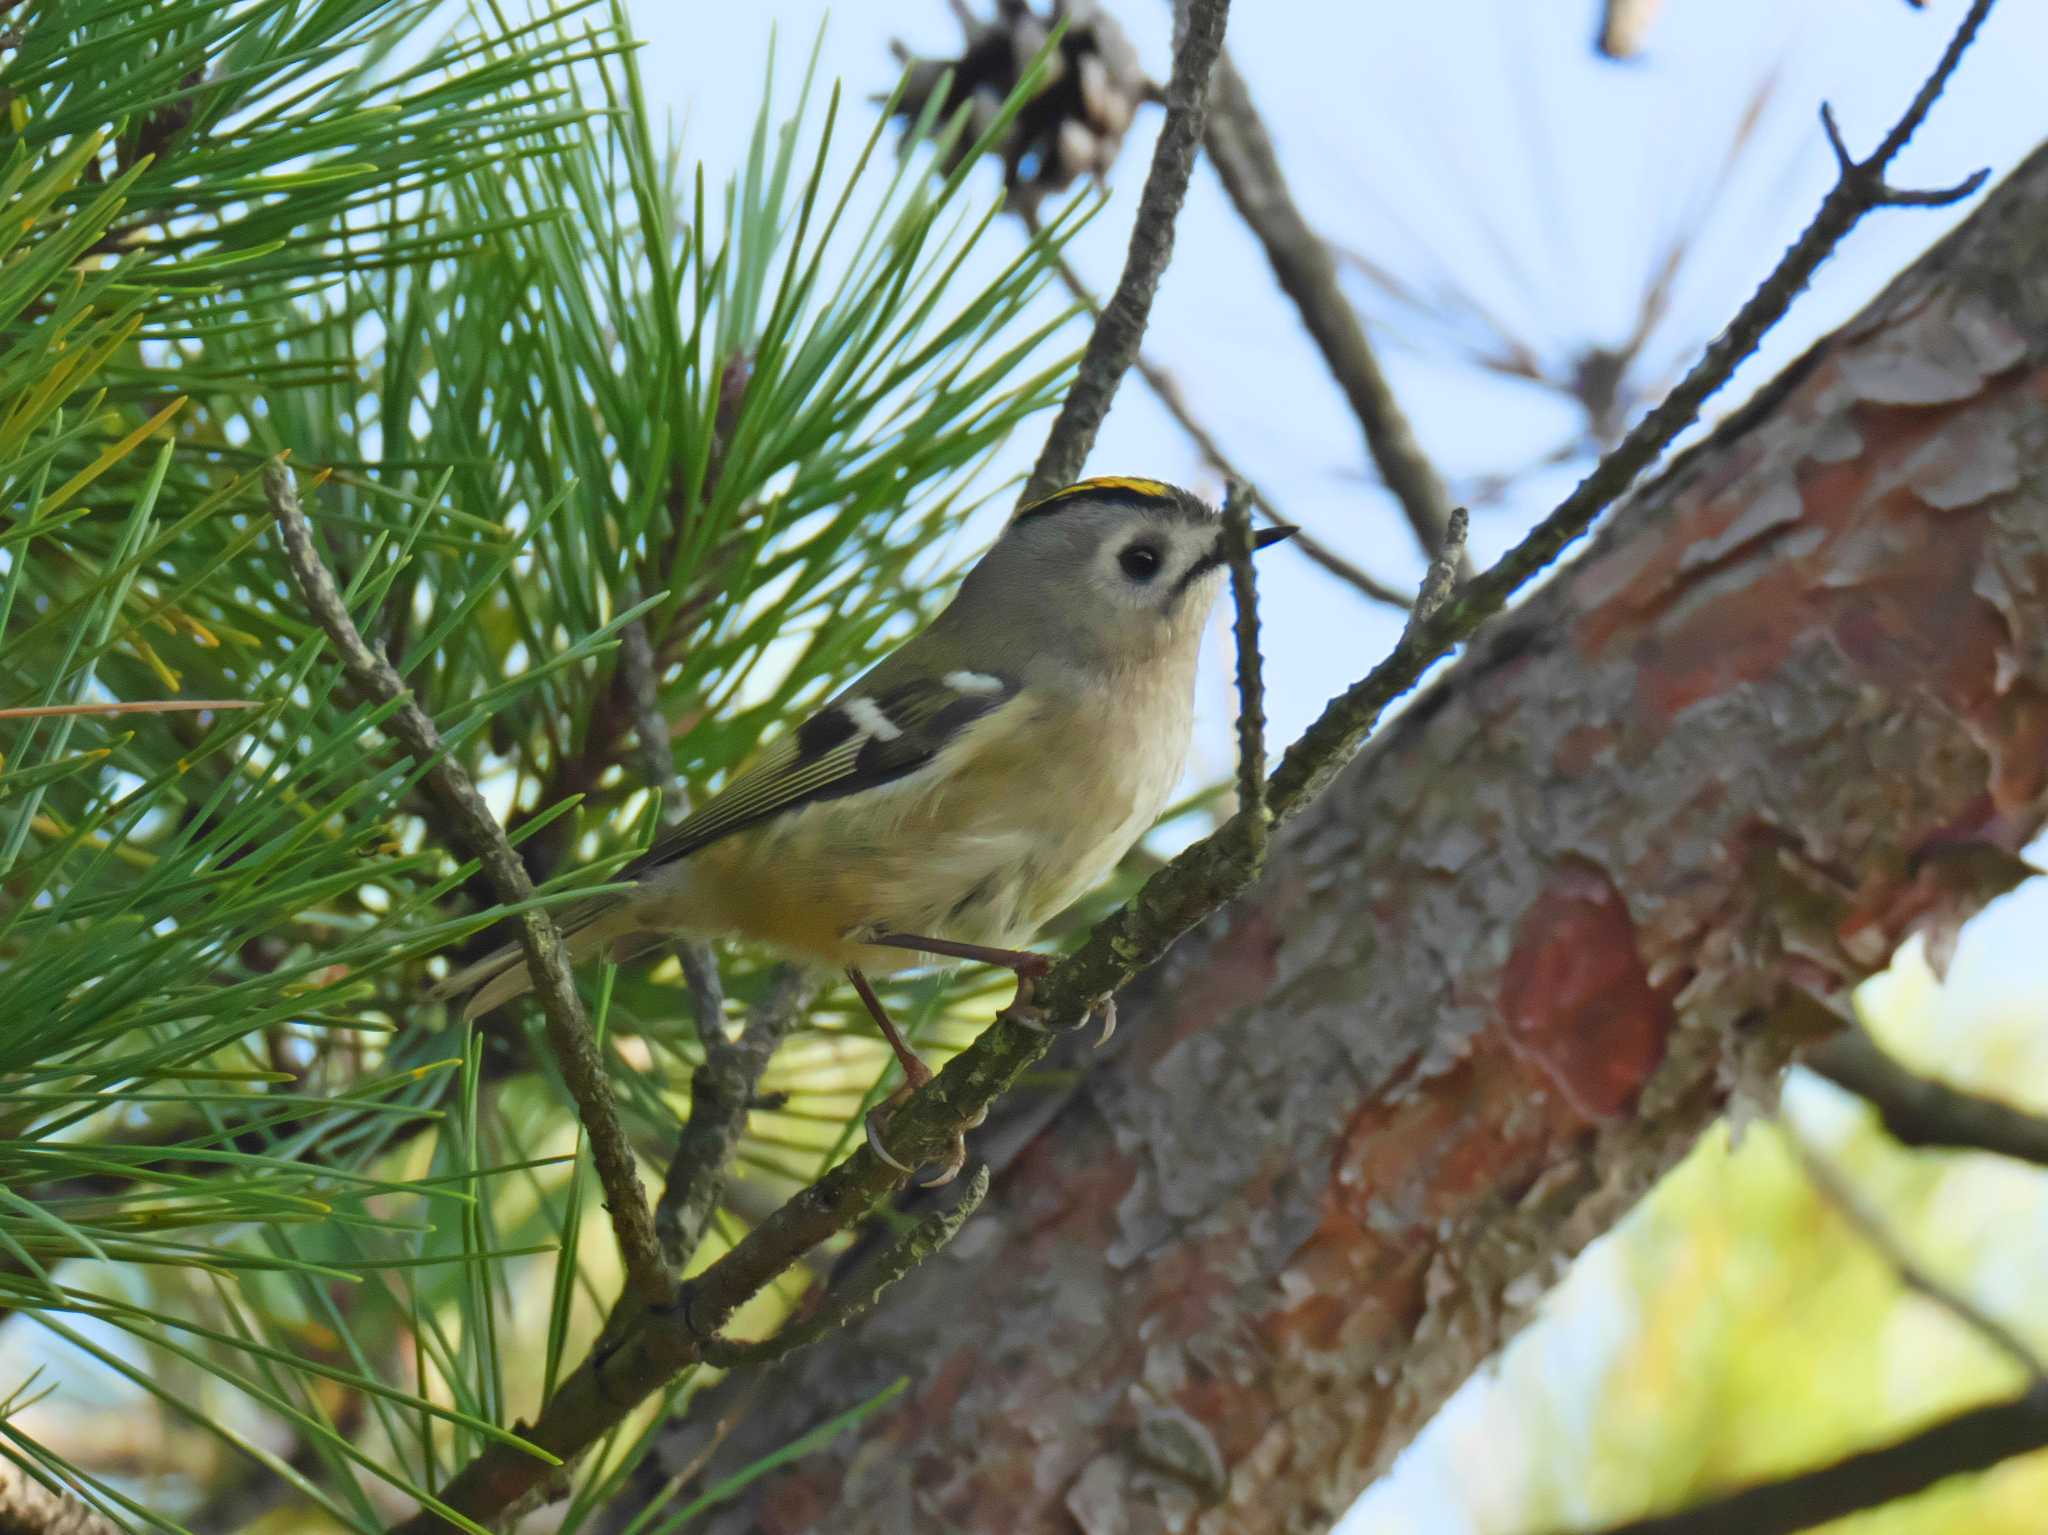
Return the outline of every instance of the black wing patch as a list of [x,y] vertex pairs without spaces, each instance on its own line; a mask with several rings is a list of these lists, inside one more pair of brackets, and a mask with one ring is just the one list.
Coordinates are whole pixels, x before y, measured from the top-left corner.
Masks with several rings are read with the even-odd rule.
[[[907,776],[932,761],[949,741],[973,722],[1014,699],[1019,686],[1010,678],[963,671],[891,685],[874,675],[840,696],[767,751],[620,876],[638,879],[657,866],[684,858],[723,837],[810,804],[862,792]],[[870,682],[883,684],[867,692]]]

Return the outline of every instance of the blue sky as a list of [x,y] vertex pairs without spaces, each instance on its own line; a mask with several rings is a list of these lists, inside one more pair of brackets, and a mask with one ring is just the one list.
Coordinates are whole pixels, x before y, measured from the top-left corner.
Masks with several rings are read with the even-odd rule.
[[[1832,172],[1816,109],[1830,99],[1852,148],[1874,144],[1924,77],[1964,7],[1945,0],[1919,12],[1895,0],[1670,0],[1644,60],[1624,67],[1595,61],[1588,46],[1595,6],[1504,0],[1318,3],[1240,3],[1229,38],[1307,214],[1327,238],[1423,280],[1450,274],[1537,346],[1618,340],[1632,328],[1635,300],[1674,231],[1689,227],[1761,78],[1775,69],[1778,85],[1738,173],[1705,220],[1655,355],[1680,367],[1747,294],[1811,214]],[[1407,585],[1422,568],[1407,531],[1365,466],[1358,429],[1211,173],[1199,167],[1147,342],[1227,450],[1289,516],[1385,578]],[[716,177],[736,163],[755,114],[771,25],[780,31],[785,101],[823,21],[822,75],[842,80],[860,128],[867,98],[893,82],[890,36],[927,55],[953,52],[959,32],[944,0],[824,5],[797,0],[705,7],[632,0],[649,92],[684,128],[685,153]],[[1894,175],[1901,184],[1948,184],[1982,165],[2001,176],[2048,133],[2038,62],[2048,56],[2048,5],[2006,0]],[[1399,622],[1290,555],[1262,566],[1274,740],[1289,739],[1393,642]],[[1388,366],[1427,450],[1459,484],[1536,459],[1571,427],[1571,414],[1537,390],[1488,379],[1382,335]],[[1950,212],[1886,212],[1869,219],[1711,413],[1722,414],[1807,344],[1845,319],[1976,202]],[[1482,1378],[1342,1527],[1347,1531],[1464,1532],[1513,1454],[1473,1459],[1455,1423],[1478,1423],[1488,1385]],[[1143,473],[1217,491],[1179,431],[1136,379],[1126,382],[1089,465],[1093,472]],[[1969,941],[1971,986],[1991,992],[2048,992],[2035,934],[2048,911],[2037,880],[1981,922]],[[1073,258],[1099,292],[1113,284],[1160,113],[1149,109],[1126,142],[1108,206],[1076,244]],[[1495,555],[1584,471],[1582,461],[1524,479],[1510,498],[1475,513],[1474,554]],[[1220,625],[1212,632],[1197,773],[1217,777],[1228,764],[1228,656]],[[1169,10],[1165,0],[1117,0],[1113,6],[1155,79],[1167,75]],[[1569,1303],[1551,1321],[1597,1362],[1612,1309]],[[991,270],[1013,252],[1021,232],[1003,226],[983,253]],[[1036,432],[1011,445],[1003,467],[1021,474],[1040,445]]]
[[[1853,146],[1873,143],[1939,52],[1959,4],[1916,13],[1900,0],[1674,0],[1643,63],[1597,64],[1586,46],[1593,8],[1480,0],[1342,5],[1295,3],[1242,5],[1229,37],[1311,221],[1334,242],[1423,273],[1451,269],[1535,340],[1617,339],[1628,332],[1644,276],[1708,179],[1763,71],[1778,63],[1783,83],[1735,193],[1715,213],[1668,330],[1674,358],[1712,333],[1813,211],[1831,165],[1813,113],[1830,98]],[[1292,517],[1386,578],[1406,584],[1421,573],[1409,536],[1367,470],[1357,427],[1207,167],[1199,168],[1147,342],[1230,452]],[[782,100],[791,102],[810,44],[824,25],[821,75],[843,81],[854,129],[865,129],[866,98],[893,83],[892,35],[929,54],[953,51],[959,33],[943,0],[827,6],[805,0],[704,7],[633,0],[651,103],[674,113],[688,155],[716,176],[737,163],[756,111],[771,26],[779,35]],[[2045,8],[2007,3],[1993,17],[1935,116],[1899,164],[1902,181],[1949,182],[1983,164],[2003,172],[2048,131],[2048,104],[2027,71],[2048,49]],[[1297,556],[1267,562],[1274,733],[1287,738],[1381,653],[1399,630],[1394,614],[1363,604]],[[1529,461],[1558,439],[1570,419],[1550,398],[1388,345],[1387,362],[1425,445],[1448,476],[1471,476]],[[1851,312],[1959,214],[1886,212],[1866,222],[1788,323],[1715,406],[1719,412]],[[1214,493],[1214,479],[1140,381],[1124,386],[1090,463],[1091,471],[1152,473]],[[1081,236],[1074,259],[1098,292],[1113,285],[1159,112],[1147,108],[1126,144],[1107,208]],[[1506,505],[1477,511],[1474,554],[1498,553],[1584,466],[1531,477]],[[1169,67],[1165,0],[1126,0],[1114,7],[1155,79]],[[1214,643],[1206,689],[1209,764],[1227,750],[1227,655]],[[1021,233],[1006,225],[987,244],[990,269],[1010,255]],[[1007,468],[1028,468],[1039,439],[1012,443]]]

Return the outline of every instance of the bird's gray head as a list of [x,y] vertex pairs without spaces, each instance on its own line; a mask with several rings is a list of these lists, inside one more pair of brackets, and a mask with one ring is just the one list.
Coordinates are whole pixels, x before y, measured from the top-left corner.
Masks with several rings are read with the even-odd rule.
[[[1112,477],[1082,481],[1022,508],[964,583],[955,608],[1005,615],[1010,640],[1027,654],[1051,651],[1079,664],[1110,670],[1157,665],[1171,656],[1192,662],[1204,624],[1227,575],[1223,522],[1217,513],[1191,493],[1154,480]],[[1261,548],[1287,536],[1292,529],[1267,529],[1254,540]]]

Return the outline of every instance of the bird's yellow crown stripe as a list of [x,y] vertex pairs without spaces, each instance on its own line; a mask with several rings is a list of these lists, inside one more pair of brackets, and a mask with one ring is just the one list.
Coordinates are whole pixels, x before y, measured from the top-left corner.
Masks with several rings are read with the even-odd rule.
[[1160,481],[1136,477],[1104,476],[1080,481],[1053,492],[1019,509],[1016,515],[1022,517],[1069,498],[1108,491],[1118,491],[1171,502],[1175,496],[1172,487]]

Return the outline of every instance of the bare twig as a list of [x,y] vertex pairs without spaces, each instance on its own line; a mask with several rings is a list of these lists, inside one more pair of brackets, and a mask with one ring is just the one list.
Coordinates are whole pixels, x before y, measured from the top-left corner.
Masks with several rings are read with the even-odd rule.
[[[1385,707],[1569,545],[1656,458],[1780,318],[1826,256],[1864,213],[1884,202],[1888,188],[1862,173],[1836,183],[1813,223],[1672,395],[1648,415],[1545,521],[1490,570],[1470,581],[1402,640],[1382,663],[1328,707],[1267,780],[1268,807],[1277,819],[1299,813],[1352,756]],[[934,1159],[1050,1048],[1056,1034],[1080,1027],[1108,997],[1157,960],[1183,932],[1246,889],[1257,868],[1232,825],[1185,849],[1036,985],[1032,1027],[1000,1018],[891,1116],[891,1147],[911,1165]],[[859,1145],[848,1158],[784,1203],[695,1279],[677,1305],[652,1308],[563,1381],[526,1433],[527,1443],[566,1462],[579,1456],[685,1368],[704,1359],[704,1346],[746,1301],[825,1241],[859,1221],[906,1178]],[[551,1472],[540,1457],[494,1443],[443,1488],[444,1503],[477,1520],[494,1518]],[[1917,123],[1992,1],[1978,0],[1907,116]],[[408,1535],[443,1529],[446,1522],[426,1510],[399,1528]],[[1900,136],[1896,129],[1864,169],[1881,171]],[[1100,327],[1129,328],[1112,303]],[[1220,7],[1195,6],[1195,16],[1220,21]],[[2034,1430],[2048,1439],[2048,1410]],[[1091,437],[1099,408],[1084,429]]]
[[1121,278],[1092,332],[1077,373],[1021,498],[1022,502],[1038,498],[1078,478],[1120,382],[1138,353],[1155,293],[1172,252],[1175,227],[1203,132],[1211,72],[1221,51],[1229,0],[1193,0],[1167,89],[1167,112],[1142,192]]
[[1778,1480],[1754,1485],[1680,1511],[1606,1526],[1598,1535],[1787,1535],[1920,1492],[1951,1476],[1988,1469],[2010,1458],[2048,1445],[2048,1398],[2032,1393],[1956,1414],[1893,1443]]
[[2032,1114],[1996,1099],[1971,1093],[1905,1069],[1858,1027],[1840,1033],[1807,1056],[1804,1063],[1818,1074],[1871,1103],[1889,1134],[1906,1146],[1986,1151],[2048,1167],[2048,1117]]
[[[1867,161],[1857,161],[1843,139],[1829,103],[1823,102],[1819,113],[1824,132],[1837,163],[1837,175],[1843,181],[1862,181],[1868,194],[1878,205],[1901,207],[1944,207],[1966,198],[1982,186],[1990,173],[1986,167],[1945,189],[1896,190],[1883,180],[1883,168],[1912,133],[1910,113]],[[1923,117],[1945,82],[1945,76],[1938,74],[1915,104]],[[1950,47],[1952,58],[1957,61],[1968,43],[1967,22]]]
[[[1218,442],[1193,413],[1173,376],[1141,350],[1133,361],[1135,369],[1210,466],[1227,481],[1241,485],[1254,507],[1273,525],[1295,525],[1273,505],[1271,499],[1227,458]],[[1332,550],[1298,527],[1291,541],[1300,553],[1368,598],[1406,611],[1410,601],[1407,593],[1384,582]],[[1068,292],[1098,321],[1102,305],[1060,251],[1052,250],[1049,255]],[[1018,210],[1027,229],[1035,238],[1042,236],[1042,227],[1033,209]]]
[[723,1031],[723,997],[717,967],[702,944],[686,944],[680,950],[705,1057],[691,1076],[691,1110],[680,1134],[656,1208],[655,1225],[665,1259],[679,1273],[696,1250],[723,1195],[732,1149],[743,1132],[761,1075],[778,1046],[803,1017],[817,987],[814,978],[791,964],[778,969],[765,996],[750,1011],[745,1029],[737,1040],[727,1040]]
[[814,1315],[756,1343],[721,1339],[706,1340],[704,1356],[707,1363],[727,1368],[773,1361],[850,1324],[874,1306],[883,1292],[945,1246],[987,1196],[991,1175],[986,1164],[978,1166],[958,1200],[949,1208],[929,1214],[825,1299]]
[[1824,1198],[1897,1273],[1905,1286],[1945,1310],[2013,1360],[2026,1373],[2033,1391],[2048,1392],[2048,1375],[2033,1348],[2006,1324],[1982,1309],[1976,1302],[1929,1271],[1890,1229],[1833,1164],[1788,1128],[1787,1137],[1804,1171]]
[[68,1492],[49,1488],[22,1467],[0,1461],[0,1531],[7,1535],[117,1535],[119,1527],[95,1509]]
[[[745,1127],[761,1076],[777,1048],[802,1019],[816,991],[816,981],[798,966],[784,965],[776,972],[765,995],[752,1008],[740,1038],[730,1041],[725,1034],[723,985],[715,954],[704,940],[682,936],[672,942],[684,972],[703,1058],[691,1075],[691,1110],[680,1132],[654,1212],[654,1229],[670,1273],[679,1275],[695,1253],[725,1192],[733,1149]],[[616,677],[636,739],[634,759],[643,782],[665,795],[664,819],[679,819],[683,809],[666,722],[660,710],[656,658],[639,619],[623,627]]]
[[1237,692],[1239,697],[1237,785],[1238,813],[1262,844],[1268,823],[1265,796],[1266,769],[1264,695],[1255,574],[1252,563],[1255,549],[1244,487],[1236,482],[1227,486],[1222,510],[1234,605]]
[[1441,550],[1452,512],[1448,492],[1417,440],[1391,389],[1356,311],[1343,292],[1329,247],[1307,222],[1291,196],[1275,152],[1244,81],[1226,55],[1216,67],[1205,146],[1231,200],[1262,245],[1279,284],[1293,302],[1359,422],[1371,458],[1425,551],[1433,556]]
[[1410,612],[1403,639],[1433,618],[1453,596],[1457,585],[1458,572],[1463,565],[1469,526],[1469,515],[1465,507],[1456,507],[1451,512],[1442,545],[1432,557]]
[[[531,901],[535,888],[498,822],[462,766],[446,753],[441,737],[394,668],[363,640],[315,546],[291,475],[280,458],[265,466],[264,490],[282,537],[294,580],[310,612],[338,652],[353,687],[366,699],[397,706],[386,726],[407,752],[423,766],[467,853],[478,858],[499,900],[507,906]],[[663,1265],[631,1145],[622,1126],[602,1058],[576,991],[558,929],[544,908],[521,913],[519,939],[546,1018],[548,1039],[587,1133],[612,1223],[632,1284],[650,1305],[667,1302],[673,1284]]]
[[205,64],[198,64],[179,79],[177,93],[147,112],[129,135],[125,135],[117,146],[116,177],[143,161],[156,161],[189,126],[198,112],[200,90],[208,82]]
[[622,627],[615,675],[625,696],[627,716],[635,734],[634,754],[638,773],[645,786],[663,795],[665,816],[678,809],[674,762],[667,723],[659,708],[659,681],[656,661],[643,618],[636,617]]

